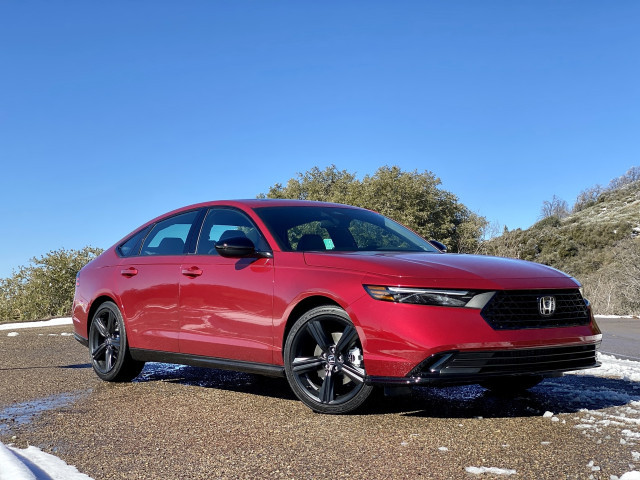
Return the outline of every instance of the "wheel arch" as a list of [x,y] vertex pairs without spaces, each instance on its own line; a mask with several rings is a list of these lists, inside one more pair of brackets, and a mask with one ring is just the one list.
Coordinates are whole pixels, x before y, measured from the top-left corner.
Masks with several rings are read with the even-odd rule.
[[115,299],[107,295],[103,294],[96,298],[92,303],[87,316],[86,329],[86,338],[89,338],[89,332],[93,317],[95,313],[101,305],[108,301],[110,301],[117,305],[117,303]]
[[298,303],[291,311],[287,319],[281,342],[281,354],[283,354],[287,337],[292,327],[297,320],[308,311],[319,306],[335,306],[341,308],[345,308],[334,300],[329,297],[321,295],[314,295],[305,298]]

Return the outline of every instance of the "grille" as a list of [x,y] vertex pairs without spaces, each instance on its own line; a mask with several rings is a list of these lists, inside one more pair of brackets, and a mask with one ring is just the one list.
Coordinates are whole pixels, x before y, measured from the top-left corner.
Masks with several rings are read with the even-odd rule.
[[[493,329],[500,330],[563,327],[589,324],[590,319],[587,304],[578,290],[566,290],[554,291],[542,290],[540,291],[498,291],[480,313]],[[539,298],[548,296],[555,297],[555,310],[553,314],[547,317],[543,316],[539,310]]]
[[425,361],[414,373],[420,376],[430,376],[437,375],[443,377],[450,375],[459,376],[485,374],[489,375],[506,374],[538,373],[556,371],[564,371],[594,367],[598,365],[596,358],[596,344],[571,346],[491,351],[455,352],[440,354]]

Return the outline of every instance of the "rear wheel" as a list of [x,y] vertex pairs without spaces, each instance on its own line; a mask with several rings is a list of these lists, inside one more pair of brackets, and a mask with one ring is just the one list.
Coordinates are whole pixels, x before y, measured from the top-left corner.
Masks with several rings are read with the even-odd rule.
[[480,385],[485,388],[499,394],[505,395],[521,393],[539,384],[543,379],[543,377],[539,375],[530,375],[526,376],[501,377],[481,382]]
[[120,311],[113,302],[104,302],[93,315],[89,331],[89,349],[93,368],[97,375],[103,380],[116,382],[129,381],[138,376],[144,366],[144,362],[136,361],[131,358],[128,348],[126,332]]
[[364,384],[366,375],[361,343],[356,330],[345,311],[336,306],[323,306],[312,309],[295,322],[286,340],[284,358],[286,376],[291,387],[298,398],[313,410],[320,413],[335,414],[348,413],[360,407],[372,393],[373,386]]

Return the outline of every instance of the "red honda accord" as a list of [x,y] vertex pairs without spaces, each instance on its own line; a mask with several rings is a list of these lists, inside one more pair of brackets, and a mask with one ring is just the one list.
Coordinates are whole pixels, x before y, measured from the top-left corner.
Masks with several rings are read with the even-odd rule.
[[346,413],[362,406],[376,386],[397,387],[478,383],[488,389],[517,391],[535,386],[543,378],[567,371],[597,366],[596,349],[602,337],[576,280],[560,271],[531,262],[484,256],[446,254],[405,227],[377,213],[347,205],[293,200],[245,200],[202,203],[178,209],[148,222],[88,264],[78,274],[73,310],[75,337],[88,348],[96,375],[107,381],[129,381],[138,375],[147,360],[236,370],[286,378],[297,397],[317,413]]

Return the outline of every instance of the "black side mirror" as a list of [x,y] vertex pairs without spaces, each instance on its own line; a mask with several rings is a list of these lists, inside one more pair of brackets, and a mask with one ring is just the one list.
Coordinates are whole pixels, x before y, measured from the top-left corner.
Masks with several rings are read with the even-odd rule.
[[239,237],[231,237],[215,243],[215,249],[221,256],[234,258],[241,257],[250,257],[257,256],[256,253],[255,246],[249,238],[237,236]]
[[430,240],[429,239],[429,243],[433,245],[435,247],[440,251],[444,253],[448,252],[447,251],[447,246],[442,243],[436,240],[432,240],[434,239]]

